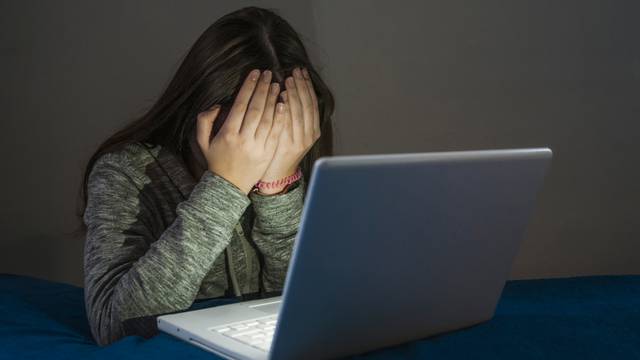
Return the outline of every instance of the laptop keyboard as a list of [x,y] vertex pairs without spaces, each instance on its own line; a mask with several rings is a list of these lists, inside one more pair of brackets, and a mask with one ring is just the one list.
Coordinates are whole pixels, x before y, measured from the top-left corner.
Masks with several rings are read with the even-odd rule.
[[236,322],[212,328],[211,330],[236,340],[253,347],[261,350],[268,351],[271,345],[278,314],[274,314],[269,316],[238,322]]

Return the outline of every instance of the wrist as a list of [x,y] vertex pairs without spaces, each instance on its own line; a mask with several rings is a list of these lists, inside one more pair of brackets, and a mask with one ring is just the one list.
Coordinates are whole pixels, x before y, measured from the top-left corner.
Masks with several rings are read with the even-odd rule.
[[261,189],[256,187],[252,188],[253,189],[251,190],[260,195],[272,195],[284,192],[289,186],[288,184],[284,184],[282,185],[269,188],[263,188]]
[[302,176],[301,168],[297,167],[291,171],[285,176],[277,178],[271,181],[266,181],[262,179],[256,183],[251,191],[264,195],[272,195],[280,193],[286,193],[287,189],[293,184],[297,182]]

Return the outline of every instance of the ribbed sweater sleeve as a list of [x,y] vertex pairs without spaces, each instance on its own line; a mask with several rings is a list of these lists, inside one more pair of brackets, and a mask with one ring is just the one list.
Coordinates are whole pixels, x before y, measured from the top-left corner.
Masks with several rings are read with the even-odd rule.
[[250,203],[248,196],[233,184],[208,170],[204,172],[188,198],[177,205],[175,219],[158,237],[153,235],[155,217],[149,198],[143,194],[140,184],[133,180],[139,177],[129,165],[126,158],[114,152],[101,156],[93,167],[88,180],[88,199],[84,219],[87,229],[84,252],[85,305],[92,333],[99,345],[106,345],[126,335],[144,335],[143,331],[147,326],[136,325],[136,318],[144,321],[144,317],[188,309],[195,299],[203,279],[218,256],[222,255],[225,248],[231,241],[233,229]]
[[293,248],[294,241],[297,234],[303,208],[305,181],[303,177],[284,194],[272,195],[262,195],[252,192],[249,196],[254,208],[255,214],[254,223],[251,234],[253,240],[265,259],[261,275],[264,290],[268,292],[279,291],[283,289],[287,271]]

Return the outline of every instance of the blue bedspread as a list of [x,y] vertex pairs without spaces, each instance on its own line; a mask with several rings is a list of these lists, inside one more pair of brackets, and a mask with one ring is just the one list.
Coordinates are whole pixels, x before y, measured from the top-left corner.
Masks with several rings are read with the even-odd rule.
[[[353,357],[353,359],[602,359],[640,359],[640,276],[596,276],[541,280],[509,281],[505,288],[495,316],[491,321],[465,329]],[[214,359],[218,357],[163,333],[147,340],[140,337],[127,337],[107,347],[99,347],[92,341],[84,311],[82,289],[74,286],[16,275],[0,275],[0,359],[100,359],[104,358],[133,359]],[[220,300],[217,304],[227,303],[233,300]]]

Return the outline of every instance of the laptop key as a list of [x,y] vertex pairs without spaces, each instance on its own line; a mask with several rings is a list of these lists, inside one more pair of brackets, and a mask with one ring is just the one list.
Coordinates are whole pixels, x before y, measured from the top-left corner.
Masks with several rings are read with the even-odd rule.
[[234,333],[226,333],[224,334],[235,338],[236,337],[253,334],[259,332],[261,332],[261,329],[251,329],[247,330],[241,331]]
[[275,323],[277,320],[277,316],[273,316],[273,315],[268,317],[257,319],[258,322],[265,324]]
[[270,342],[264,342],[260,344],[258,344],[254,347],[256,347],[260,349],[265,351],[269,351],[271,344]]
[[239,335],[241,336],[232,337],[235,339],[244,343],[250,343],[254,340],[251,337],[251,335]]
[[225,325],[212,329],[228,337],[236,340],[258,349],[265,351],[269,351],[271,344],[277,319],[277,314],[256,319],[252,319],[240,322],[233,323]]

